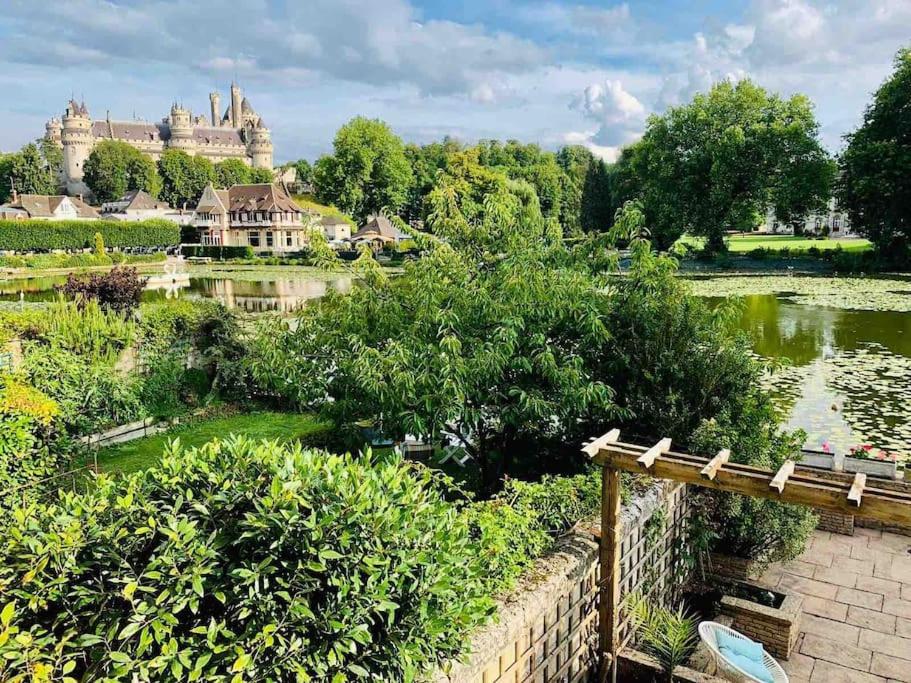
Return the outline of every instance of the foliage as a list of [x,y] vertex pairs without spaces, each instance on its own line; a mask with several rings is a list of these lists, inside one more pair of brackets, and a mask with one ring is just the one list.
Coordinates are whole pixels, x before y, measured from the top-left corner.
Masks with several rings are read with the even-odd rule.
[[148,278],[141,278],[135,268],[125,267],[115,267],[106,273],[92,273],[86,278],[71,273],[60,290],[64,295],[73,300],[81,307],[91,300],[97,302],[102,308],[125,315],[130,313],[139,305],[141,295]]
[[250,183],[259,184],[270,184],[274,182],[275,178],[273,170],[270,168],[250,168]]
[[161,155],[157,163],[158,172],[161,178],[162,186],[159,196],[170,205],[177,208],[187,207],[195,208],[199,198],[208,183],[216,183],[216,172],[213,164],[207,158],[200,156],[191,156],[182,150],[176,149],[167,149]]
[[411,144],[405,145],[405,154],[412,171],[412,183],[409,189],[408,198],[402,212],[403,218],[408,221],[425,220],[425,214],[424,201],[434,187],[439,172],[447,168],[449,155],[462,151],[462,145],[457,141],[447,136],[440,142],[434,142],[421,146]]
[[313,181],[313,168],[309,161],[305,159],[300,159],[288,165],[295,167],[297,182],[303,184],[311,184]]
[[314,171],[317,198],[320,202],[335,205],[361,223],[370,215],[386,209],[395,212],[405,204],[412,177],[402,142],[384,122],[356,117],[340,128],[335,137],[333,154],[321,157],[316,163]]
[[886,258],[894,265],[908,265],[911,261],[911,156],[911,116],[907,104],[911,95],[911,50],[903,49],[896,55],[893,73],[876,92],[865,113],[862,125],[854,132],[846,136],[847,146],[840,159],[839,199],[854,226],[873,241]]
[[63,249],[76,250],[94,247],[94,235],[99,232],[108,248],[141,247],[164,247],[179,244],[179,228],[175,222],[159,219],[150,219],[136,222],[100,220],[0,220],[0,250],[21,252]]
[[561,213],[561,225],[568,234],[574,234],[606,231],[612,223],[616,208],[610,172],[605,162],[597,158],[585,147],[574,145],[562,148],[555,156],[564,173],[563,205]]
[[159,263],[166,261],[167,255],[163,252],[156,252],[148,254],[125,254],[121,252],[113,252],[102,256],[92,253],[76,252],[78,253],[59,253],[27,254],[20,256],[0,256],[0,267],[14,269],[32,269],[36,270],[66,268],[79,268],[97,266],[108,266],[115,263],[130,264]]
[[62,493],[54,503],[16,511],[6,535],[0,581],[7,602],[3,630],[12,635],[0,647],[0,677],[13,678],[41,665],[55,679],[67,673],[75,679],[136,680],[180,679],[243,680],[251,676],[282,680],[411,680],[460,647],[466,633],[492,613],[483,567],[465,521],[430,470],[400,462],[328,454],[234,437],[190,452],[175,444],[156,467],[122,478],[102,477],[84,493]]
[[91,362],[100,361],[113,364],[122,351],[132,343],[136,334],[135,325],[117,313],[104,310],[96,299],[81,304],[74,302],[59,302],[48,307],[35,322],[35,327],[22,334],[23,338],[69,351]]
[[130,190],[142,190],[157,198],[162,184],[153,159],[126,142],[115,140],[102,140],[95,145],[84,166],[84,179],[98,203],[117,201]]
[[247,259],[253,258],[255,254],[252,247],[248,246],[197,245],[181,245],[181,254],[185,257],[201,257],[210,258],[218,260],[226,260],[238,258]]
[[28,143],[18,152],[6,155],[0,155],[0,203],[8,201],[14,188],[19,194],[54,194],[57,188],[56,169],[50,166],[37,145],[33,143]]
[[735,84],[726,81],[715,85],[708,94],[698,94],[691,103],[650,118],[643,139],[623,151],[617,173],[618,192],[625,199],[637,197],[643,202],[653,237],[660,248],[668,248],[683,232],[706,237],[709,250],[723,251],[725,230],[752,230],[767,206],[774,204],[778,218],[786,223],[827,202],[835,168],[818,140],[818,125],[809,99],[798,94],[785,101],[745,79]]
[[674,681],[673,672],[676,667],[686,663],[699,642],[696,617],[689,615],[681,608],[671,611],[635,595],[630,602],[630,614],[633,627],[637,633],[638,643],[642,650],[659,661],[668,682]]
[[215,178],[215,187],[226,189],[239,184],[250,184],[251,168],[241,160],[236,158],[228,158],[214,164]]

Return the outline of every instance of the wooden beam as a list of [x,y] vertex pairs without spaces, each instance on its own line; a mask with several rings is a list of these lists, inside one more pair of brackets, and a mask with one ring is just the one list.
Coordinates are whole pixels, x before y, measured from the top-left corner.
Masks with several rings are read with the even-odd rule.
[[719,468],[729,461],[730,455],[730,449],[722,449],[711,459],[701,471],[702,476],[710,480],[714,479]]
[[777,489],[780,494],[783,490],[789,477],[794,473],[795,465],[795,461],[791,460],[786,460],[781,466],[776,473],[769,484],[770,488]]
[[638,460],[639,464],[648,469],[652,467],[657,457],[670,451],[671,445],[671,438],[664,438],[640,456]]
[[859,508],[862,496],[866,483],[867,474],[861,472],[857,472],[852,483],[846,498]]
[[620,471],[610,467],[603,467],[602,473],[601,539],[600,552],[601,585],[599,607],[600,612],[599,619],[600,650],[603,656],[600,669],[601,673],[600,682],[616,681],[616,665],[619,646],[619,623],[620,569],[622,533],[620,518],[621,503]]
[[[808,506],[823,510],[896,524],[911,525],[911,493],[883,488],[865,487],[860,506],[847,499],[852,482],[845,476],[824,477],[811,472],[797,471],[788,477],[787,484],[781,492],[769,487],[774,475],[770,470],[737,463],[728,463],[718,469],[714,479],[707,479],[700,473],[710,461],[706,458],[670,451],[655,460],[648,473],[653,476],[714,489]],[[603,447],[592,459],[595,463],[630,472],[642,472],[640,458],[648,449],[644,447],[618,441]]]
[[593,439],[580,450],[591,458],[596,456],[602,446],[610,443],[614,443],[619,440],[620,430],[615,428],[600,437]]

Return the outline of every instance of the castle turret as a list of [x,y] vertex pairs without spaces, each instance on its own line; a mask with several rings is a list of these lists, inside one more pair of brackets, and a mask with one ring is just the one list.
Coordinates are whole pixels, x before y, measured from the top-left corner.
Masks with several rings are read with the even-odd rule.
[[242,125],[242,97],[240,87],[235,83],[233,81],[230,89],[231,97],[231,126],[235,128],[240,128]]
[[273,167],[273,147],[271,139],[271,132],[260,119],[256,126],[252,127],[248,149],[250,155],[253,168],[267,168],[271,170]]
[[209,96],[211,108],[211,123],[214,128],[220,126],[220,94],[217,92],[211,92]]
[[64,162],[64,172],[67,192],[71,194],[88,194],[89,191],[83,180],[85,162],[90,154],[94,144],[94,138],[92,134],[92,122],[84,103],[79,104],[72,99],[68,105],[62,120],[61,142],[63,146]]
[[169,119],[170,135],[168,146],[172,148],[181,149],[191,154],[195,151],[195,144],[193,136],[193,131],[192,116],[190,112],[182,107],[175,103],[172,107]]
[[46,124],[45,129],[46,127],[45,139],[59,146],[62,146],[62,123],[58,117],[52,117]]

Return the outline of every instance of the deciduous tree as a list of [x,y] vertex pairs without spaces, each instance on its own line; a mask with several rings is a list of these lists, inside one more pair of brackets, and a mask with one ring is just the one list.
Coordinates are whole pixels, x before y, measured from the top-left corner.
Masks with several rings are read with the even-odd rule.
[[50,167],[36,144],[30,142],[18,152],[0,157],[0,201],[8,201],[14,188],[19,194],[55,194],[57,187],[56,172]]
[[251,168],[239,159],[234,158],[222,160],[214,165],[216,180],[216,187],[226,189],[239,184],[250,184]]
[[158,162],[158,171],[162,181],[160,196],[172,206],[180,208],[185,205],[190,208],[194,208],[207,183],[216,182],[215,168],[209,160],[200,156],[191,156],[182,150],[168,149],[163,152]]
[[161,188],[161,180],[158,175],[155,164],[151,158],[127,143],[116,140],[103,140],[95,146],[85,163],[84,170],[84,180],[92,192],[97,202],[115,201],[131,190],[144,190],[156,198]]

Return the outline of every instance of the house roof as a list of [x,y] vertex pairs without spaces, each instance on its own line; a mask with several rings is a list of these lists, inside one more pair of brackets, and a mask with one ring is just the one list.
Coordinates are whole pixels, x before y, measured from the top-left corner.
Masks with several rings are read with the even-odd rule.
[[386,240],[392,240],[401,239],[407,236],[402,233],[393,225],[389,219],[381,215],[371,217],[364,226],[362,226],[350,239],[355,240],[361,238],[365,239],[378,238]]
[[127,140],[150,142],[156,142],[169,140],[171,135],[169,126],[164,123],[134,122],[125,122],[101,120],[92,122],[92,132],[94,137],[104,139]]
[[323,215],[319,221],[320,225],[346,225],[349,223],[339,216],[331,215]]
[[220,207],[204,199],[208,193],[204,192],[196,210],[208,208],[220,208],[230,212],[247,211],[288,211],[302,214],[302,210],[281,187],[273,184],[264,183],[258,184],[236,185],[227,190],[217,190],[209,186],[220,203]]
[[64,200],[69,199],[76,209],[78,216],[84,218],[99,218],[98,212],[93,208],[77,197],[68,197],[64,195],[44,195],[24,194],[18,196],[17,200],[9,204],[9,208],[18,208],[27,212],[29,217],[50,218],[54,217],[54,212]]
[[172,208],[165,202],[161,202],[156,200],[143,190],[130,190],[117,201],[127,203],[123,210],[141,210],[168,209]]

